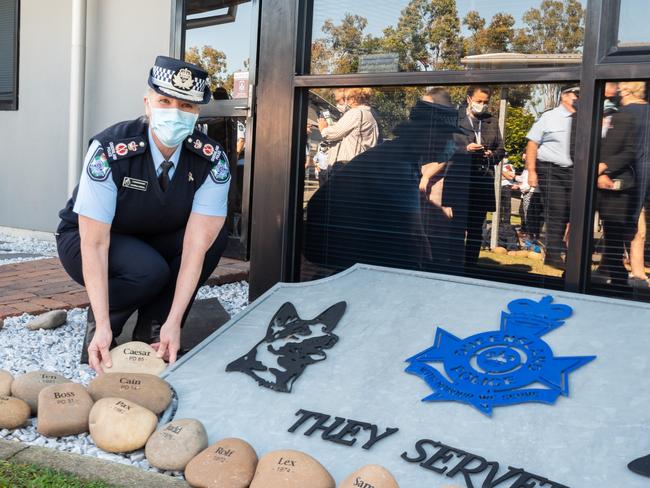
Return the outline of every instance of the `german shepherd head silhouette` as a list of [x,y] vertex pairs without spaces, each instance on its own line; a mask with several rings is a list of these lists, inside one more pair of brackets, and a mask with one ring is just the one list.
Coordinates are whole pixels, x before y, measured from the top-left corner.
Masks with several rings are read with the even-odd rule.
[[225,370],[229,372],[242,372],[254,378],[259,385],[280,392],[290,393],[294,383],[309,365],[325,360],[327,356],[324,350],[331,349],[340,339],[333,331],[343,315],[347,306],[346,302],[339,302],[329,308],[312,320],[305,320],[300,318],[293,304],[288,302],[283,304],[271,320],[265,337],[252,348],[248,353],[229,364]]

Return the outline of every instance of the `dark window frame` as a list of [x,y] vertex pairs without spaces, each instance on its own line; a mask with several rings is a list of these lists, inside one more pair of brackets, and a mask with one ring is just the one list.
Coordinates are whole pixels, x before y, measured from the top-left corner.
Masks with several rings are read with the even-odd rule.
[[12,93],[5,97],[0,96],[0,111],[18,111],[19,89],[19,67],[20,23],[20,14],[21,4],[20,0],[14,0],[16,9],[15,12],[14,24],[15,28],[14,43],[14,62],[12,67],[13,71],[14,84],[14,88]]

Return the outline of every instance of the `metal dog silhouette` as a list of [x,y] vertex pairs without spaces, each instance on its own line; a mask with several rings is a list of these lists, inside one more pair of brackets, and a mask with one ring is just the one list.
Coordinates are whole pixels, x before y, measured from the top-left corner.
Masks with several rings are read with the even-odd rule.
[[266,336],[251,349],[248,353],[229,364],[225,370],[229,372],[242,372],[254,378],[259,385],[280,392],[290,393],[294,383],[309,365],[325,360],[327,356],[324,350],[331,349],[340,339],[333,331],[343,315],[347,306],[346,302],[339,302],[329,308],[312,320],[304,320],[300,318],[293,304],[287,302],[281,306],[270,322]]

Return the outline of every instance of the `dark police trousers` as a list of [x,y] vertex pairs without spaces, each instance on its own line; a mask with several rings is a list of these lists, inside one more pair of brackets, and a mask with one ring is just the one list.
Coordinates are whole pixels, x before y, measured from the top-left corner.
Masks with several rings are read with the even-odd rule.
[[573,167],[562,167],[548,162],[538,161],[536,168],[539,186],[542,192],[542,197],[544,208],[544,216],[546,227],[546,256],[560,259],[560,253],[565,249],[563,240],[570,213],[570,205],[573,177]]
[[[163,325],[170,311],[181,262],[181,257],[185,228],[164,234],[136,236],[111,232],[108,259],[108,285],[110,322],[114,337],[120,335],[125,323],[134,311],[138,310],[138,322],[154,320]],[[77,229],[71,229],[60,233],[57,237],[58,254],[67,273],[80,285],[85,286],[83,280],[79,233]],[[198,288],[205,282],[217,266],[220,258],[227,244],[227,231],[224,225],[214,243],[206,253],[198,285],[184,314],[181,326],[185,322]]]

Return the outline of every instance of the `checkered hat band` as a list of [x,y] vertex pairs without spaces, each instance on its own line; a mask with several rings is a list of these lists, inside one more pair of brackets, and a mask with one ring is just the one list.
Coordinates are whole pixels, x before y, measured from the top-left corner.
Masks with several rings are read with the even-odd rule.
[[152,79],[153,83],[161,88],[166,88],[174,94],[185,95],[183,98],[190,98],[195,99],[200,102],[203,98],[207,82],[207,80],[202,78],[194,77],[192,89],[186,91],[177,89],[172,83],[172,77],[175,71],[157,66],[154,66],[152,72]]

